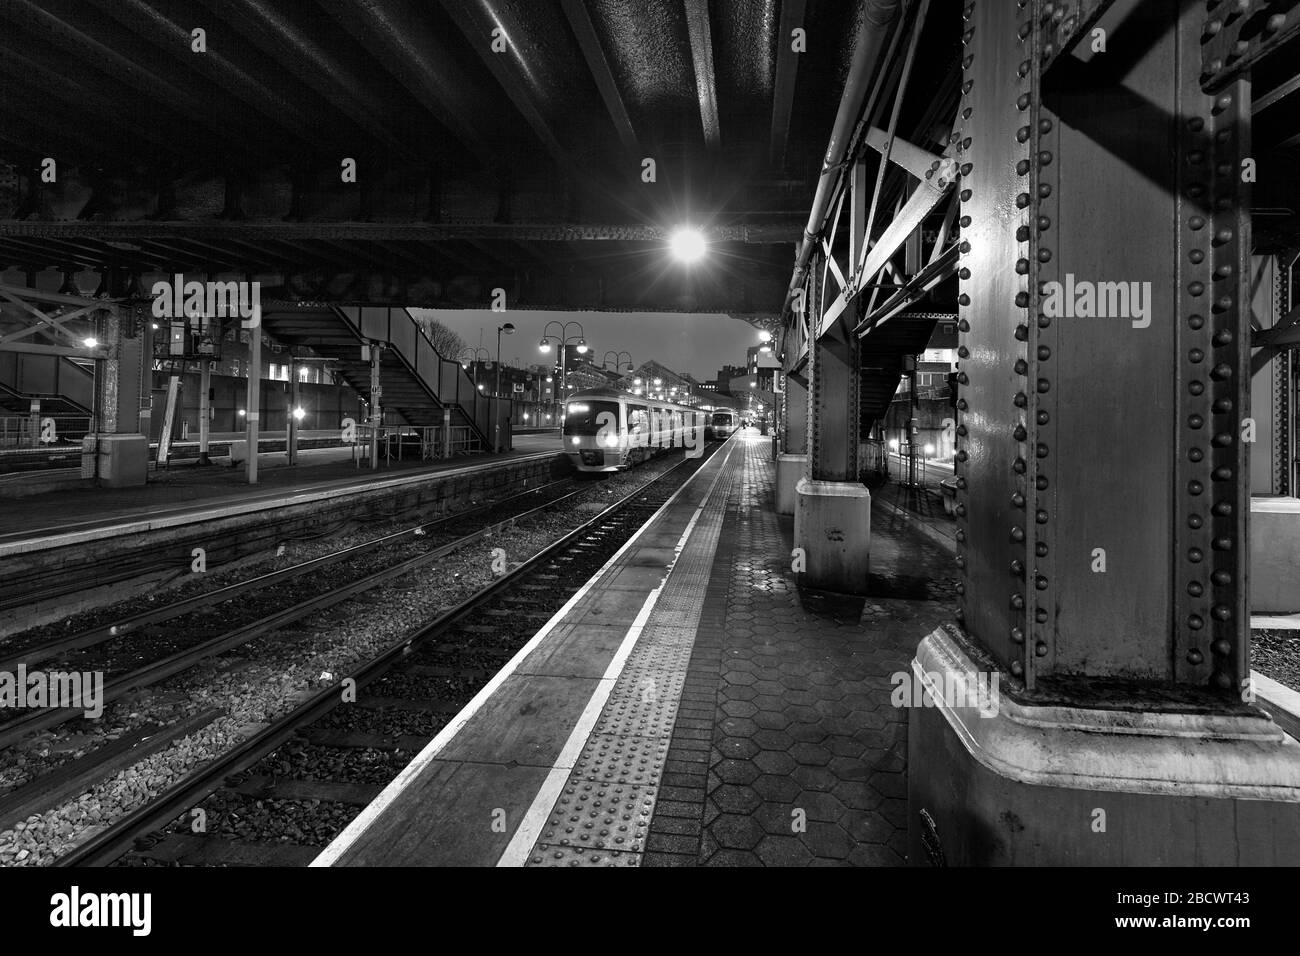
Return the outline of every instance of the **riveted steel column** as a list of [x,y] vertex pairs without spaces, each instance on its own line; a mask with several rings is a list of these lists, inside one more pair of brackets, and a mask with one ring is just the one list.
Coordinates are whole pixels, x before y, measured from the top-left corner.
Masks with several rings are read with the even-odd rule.
[[[1265,712],[1249,705],[1245,563],[1248,554],[1246,456],[1240,434],[1248,396],[1249,198],[1239,176],[1249,149],[1249,88],[1238,78],[1205,93],[1199,68],[1206,9],[1183,0],[971,0],[964,6],[961,121],[950,145],[961,175],[958,521],[964,634],[940,627],[920,641],[912,671],[927,684],[926,706],[909,711],[909,860],[958,864],[1230,865],[1300,859],[1300,753]],[[969,692],[981,680],[1003,679],[993,696]],[[1124,826],[1098,829],[1099,812]]]
[[[808,448],[807,462],[793,463],[807,469],[807,476],[798,481],[794,490],[794,536],[796,548],[802,549],[807,562],[800,574],[800,583],[808,587],[850,594],[865,593],[868,580],[870,545],[870,494],[859,479],[858,423],[859,419],[859,344],[856,335],[844,340],[842,329],[836,328],[809,343]],[[826,306],[824,289],[815,287],[810,275],[808,297],[813,304],[814,329]],[[826,285],[822,273],[816,286]],[[778,511],[786,499],[779,494]]]
[[962,368],[958,463],[963,615],[967,630],[1031,690],[1040,679],[1119,678],[1206,685],[1231,697],[1246,674],[1244,561],[1246,500],[1240,424],[1246,391],[1241,305],[1248,295],[1246,202],[1238,170],[1248,148],[1248,90],[1241,80],[1212,97],[1203,93],[1188,63],[1199,55],[1200,14],[1171,0],[1146,4],[1116,2],[1100,22],[1111,29],[1110,53],[1079,44],[1041,78],[1036,64],[1048,55],[1037,24],[1051,21],[1045,5],[976,2],[969,9],[962,126],[952,145],[961,164],[964,232],[960,319]]
[[808,388],[790,376],[786,376],[784,400],[784,421],[782,453],[794,455],[806,455],[808,447]]
[[[809,381],[808,410],[808,446],[810,478],[817,481],[858,481],[859,379],[859,338],[850,335],[847,342],[833,332],[810,342],[808,371]],[[818,321],[825,305],[820,299],[825,290],[820,288],[815,316]]]

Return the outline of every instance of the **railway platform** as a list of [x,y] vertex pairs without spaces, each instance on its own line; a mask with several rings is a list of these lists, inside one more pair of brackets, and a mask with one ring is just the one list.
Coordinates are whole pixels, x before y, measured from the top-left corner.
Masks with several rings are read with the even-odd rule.
[[[35,498],[0,498],[0,555],[8,554],[28,541],[75,532],[102,532],[105,528],[155,522],[163,518],[176,521],[188,514],[342,492],[394,478],[436,474],[495,465],[502,462],[562,451],[556,434],[518,435],[511,452],[429,461],[391,461],[374,471],[353,461],[349,449],[329,449],[338,459],[311,460],[294,467],[263,467],[258,485],[247,485],[242,469],[225,467],[175,469],[140,487],[112,489],[94,488],[55,491]],[[283,458],[282,453],[260,456]]]
[[521,650],[314,862],[317,866],[414,865],[899,865],[906,862],[907,710],[891,706],[891,674],[906,673],[919,639],[955,612],[952,560],[944,548],[883,509],[874,513],[870,594],[852,600],[799,589],[792,568],[792,520],[773,511],[775,468],[768,440],[742,433],[716,454]]
[[265,470],[259,485],[247,486],[239,469],[186,468],[140,488],[67,490],[27,499],[0,499],[0,635],[51,621],[109,598],[118,599],[197,573],[275,550],[284,540],[332,533],[333,529],[408,515],[446,514],[495,495],[510,495],[571,474],[555,434],[519,437],[513,452],[438,461],[398,464],[375,471],[345,461]]

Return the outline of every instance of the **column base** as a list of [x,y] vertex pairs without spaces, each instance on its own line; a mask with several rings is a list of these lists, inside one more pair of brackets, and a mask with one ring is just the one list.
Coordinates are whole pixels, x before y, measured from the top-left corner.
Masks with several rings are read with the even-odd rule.
[[797,483],[794,536],[795,546],[804,549],[805,569],[798,578],[802,586],[848,594],[862,594],[866,591],[870,544],[870,493],[863,485],[852,482],[816,481],[801,477]]
[[776,470],[776,513],[783,515],[791,515],[795,513],[797,484],[804,475],[808,458],[807,454],[778,454]]
[[[957,627],[944,627],[922,640],[912,664],[908,748],[909,862],[914,865],[982,866],[999,865],[1226,866],[1300,864],[1300,745],[1257,709],[1235,713],[1188,713],[1023,704],[999,693],[987,666],[979,665]],[[978,687],[980,673],[992,693],[982,698],[959,690]]]
[[147,438],[140,434],[110,434],[88,437],[83,441],[82,478],[98,477],[102,485],[109,487],[127,487],[144,485],[147,481],[149,454],[149,443]]

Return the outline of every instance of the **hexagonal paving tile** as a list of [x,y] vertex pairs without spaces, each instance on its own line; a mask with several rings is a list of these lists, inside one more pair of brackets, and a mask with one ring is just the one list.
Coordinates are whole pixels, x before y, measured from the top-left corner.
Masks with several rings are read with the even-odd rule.
[[800,765],[793,770],[791,776],[806,790],[829,791],[841,781],[827,768],[804,765]]
[[765,750],[785,751],[793,745],[795,741],[788,733],[776,730],[760,729],[752,735],[750,739],[761,748]]
[[842,781],[864,782],[868,779],[872,771],[870,766],[866,759],[858,759],[846,757],[834,756],[827,767]]
[[807,866],[812,859],[812,855],[802,841],[797,836],[778,836],[768,835],[755,847],[755,852],[766,866]]
[[778,774],[762,774],[750,785],[754,792],[767,801],[792,801],[800,791],[798,784],[788,775]]
[[723,737],[715,742],[716,749],[726,758],[748,759],[754,756],[759,752],[760,748],[754,739],[747,737]]
[[846,811],[840,815],[838,822],[855,841],[862,843],[884,844],[900,830],[877,812],[853,809]]
[[754,721],[761,729],[783,730],[790,725],[791,720],[785,713],[770,711],[759,711],[755,706]]
[[830,792],[847,807],[864,811],[875,810],[883,803],[885,798],[863,781],[845,781],[838,783]]
[[905,866],[905,860],[887,846],[872,844],[858,844],[850,854],[847,861],[854,866]]
[[732,813],[745,814],[753,812],[762,801],[752,789],[746,786],[738,785],[723,784],[710,794],[709,799],[722,813]]
[[821,791],[803,791],[796,796],[792,802],[795,807],[804,810],[808,819],[824,822],[837,822],[847,809],[832,793]]
[[721,705],[720,709],[728,716],[738,718],[751,718],[758,713],[758,709],[751,701],[729,700],[725,700]]
[[815,766],[824,766],[829,764],[832,756],[830,752],[821,745],[804,742],[797,742],[789,748],[788,752],[799,764]]
[[807,830],[802,836],[806,846],[819,857],[838,859],[847,859],[855,846],[855,841],[839,826],[831,823],[813,822],[808,824]]
[[759,769],[752,761],[736,759],[722,759],[713,769],[723,783],[743,785],[752,783],[761,774]]
[[749,718],[741,718],[729,717],[718,723],[719,731],[729,737],[746,737],[751,736],[760,729],[756,722]]
[[723,813],[710,828],[711,834],[722,848],[748,850],[754,848],[765,835],[764,830],[753,816],[747,815]]
[[797,765],[796,760],[784,751],[776,751],[762,750],[752,758],[753,764],[758,767],[761,772],[772,774],[789,774]]
[[755,810],[752,817],[762,828],[765,832],[777,835],[793,835],[800,816],[798,809],[782,802],[764,802]]

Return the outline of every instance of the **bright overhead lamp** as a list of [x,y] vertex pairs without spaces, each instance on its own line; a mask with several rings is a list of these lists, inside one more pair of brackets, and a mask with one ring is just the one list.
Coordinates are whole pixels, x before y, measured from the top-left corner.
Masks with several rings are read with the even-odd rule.
[[703,235],[696,229],[685,227],[677,230],[670,237],[670,249],[674,258],[683,263],[692,263],[702,258],[706,251],[706,242]]
[[544,352],[549,352],[550,348],[549,342],[545,339],[540,341],[539,346],[540,351]]
[[87,348],[94,349],[100,344],[95,337],[91,336],[84,339],[82,344]]

